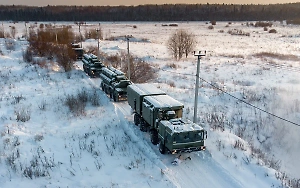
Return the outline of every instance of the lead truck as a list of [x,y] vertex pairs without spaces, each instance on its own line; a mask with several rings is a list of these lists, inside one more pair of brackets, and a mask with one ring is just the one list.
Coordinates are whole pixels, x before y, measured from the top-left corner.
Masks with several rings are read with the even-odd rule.
[[207,131],[204,130],[203,127],[188,120],[182,119],[184,105],[180,102],[174,99],[161,90],[150,84],[133,84],[128,86],[127,87],[127,100],[133,111],[134,115],[134,124],[140,126],[140,130],[144,132],[150,132],[151,138],[151,142],[155,145],[159,144],[159,150],[163,155],[167,152],[172,154],[184,152],[189,152],[205,150],[204,140],[207,138]]

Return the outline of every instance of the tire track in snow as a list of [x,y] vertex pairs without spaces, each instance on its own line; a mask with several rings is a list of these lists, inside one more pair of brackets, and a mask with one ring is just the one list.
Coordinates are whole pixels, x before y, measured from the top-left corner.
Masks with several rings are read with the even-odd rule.
[[207,151],[203,151],[191,153],[182,154],[183,158],[188,158],[186,157],[191,156],[192,160],[185,160],[180,164],[175,166],[170,163],[175,159],[176,155],[169,154],[165,155],[160,154],[157,146],[155,146],[151,143],[147,133],[143,133],[137,128],[133,128],[136,126],[132,122],[131,110],[129,106],[126,102],[117,102],[119,103],[114,103],[115,107],[121,122],[123,124],[124,130],[130,137],[134,139],[145,156],[146,156],[156,165],[161,168],[163,172],[172,183],[177,187],[226,187],[239,188],[244,186],[226,171],[220,164],[213,159]]
[[[140,131],[132,122],[133,120],[131,113],[131,109],[127,102],[128,101],[120,102],[115,102],[111,101],[115,108],[115,112],[119,118],[120,124],[124,131],[132,140],[137,146],[146,158],[147,157],[154,164],[161,169],[161,173],[172,183],[174,187],[178,187],[182,188],[187,187],[223,187],[229,187],[236,188],[243,187],[243,185],[226,171],[221,165],[212,158],[208,156],[209,154],[205,151],[196,152],[188,154],[183,154],[183,156],[192,156],[192,160],[187,160],[176,166],[172,165],[171,163],[177,155],[163,155],[159,153],[158,147],[153,145],[150,141],[149,135]],[[89,78],[89,82],[92,87],[100,89],[100,79],[94,78]],[[107,100],[110,100],[109,96]]]

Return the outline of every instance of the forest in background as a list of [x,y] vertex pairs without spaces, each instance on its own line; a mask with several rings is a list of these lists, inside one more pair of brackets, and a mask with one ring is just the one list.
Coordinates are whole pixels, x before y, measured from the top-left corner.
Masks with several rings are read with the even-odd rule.
[[127,6],[47,6],[41,7],[16,5],[6,6],[0,6],[0,20],[5,21],[209,21],[213,20],[220,21],[277,21],[286,20],[295,21],[300,19],[300,3],[257,5],[215,4],[206,4],[175,4],[153,5]]

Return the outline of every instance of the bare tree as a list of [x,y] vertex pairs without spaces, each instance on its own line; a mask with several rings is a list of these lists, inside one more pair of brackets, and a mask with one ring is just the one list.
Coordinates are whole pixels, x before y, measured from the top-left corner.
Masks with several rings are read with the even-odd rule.
[[60,44],[62,45],[58,45],[58,48],[56,56],[57,56],[57,60],[58,64],[59,64],[64,68],[65,72],[69,72],[72,69],[73,65],[73,60],[74,52],[69,46],[65,44]]
[[[141,59],[130,56],[130,80],[135,83],[145,83],[155,78],[155,73],[154,69],[150,66],[150,64],[146,62]],[[123,63],[123,67],[121,69],[122,71],[127,73],[128,71],[128,67],[127,63]]]
[[5,38],[5,34],[4,29],[3,27],[0,27],[0,38]]
[[194,45],[195,47],[196,41],[194,36],[192,33],[188,33],[188,32],[182,29],[178,29],[180,30],[176,30],[171,36],[167,42],[167,46],[170,51],[172,55],[176,60],[179,60],[183,57],[184,53],[187,59],[189,53],[193,51]]

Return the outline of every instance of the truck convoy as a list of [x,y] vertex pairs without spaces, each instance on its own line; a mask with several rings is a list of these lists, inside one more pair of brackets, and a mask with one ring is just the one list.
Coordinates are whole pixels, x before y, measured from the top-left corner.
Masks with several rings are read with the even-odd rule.
[[97,56],[93,54],[83,54],[83,58],[82,59],[84,72],[85,72],[91,77],[99,77],[100,72],[101,72],[104,65],[99,61]]
[[101,73],[100,72],[100,77],[102,80],[101,84],[100,85],[101,88],[105,93],[110,95],[110,98],[114,98],[112,99],[116,102],[120,100],[121,99],[126,99],[127,97],[127,86],[131,84],[130,80],[126,77],[124,73],[119,70],[112,67],[103,67]]
[[159,144],[159,151],[163,154],[167,152],[174,153],[198,151],[205,150],[204,141],[207,137],[207,132],[199,125],[187,120],[183,120],[182,117],[184,105],[178,101],[169,96],[164,92],[152,85],[148,84],[132,84],[127,86],[127,100],[133,111],[134,115],[134,124],[140,126],[140,130],[145,132],[149,131],[151,135],[151,142],[155,145]]

